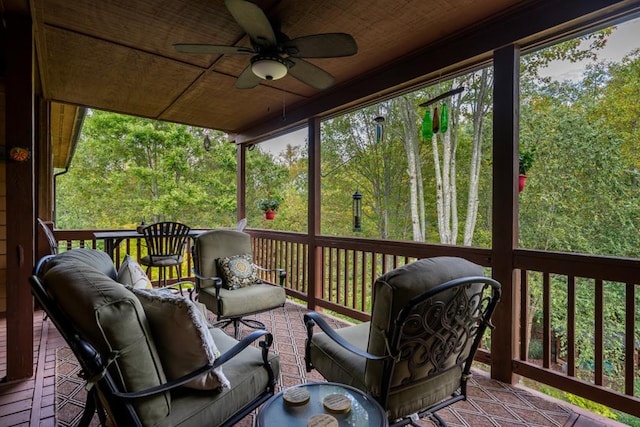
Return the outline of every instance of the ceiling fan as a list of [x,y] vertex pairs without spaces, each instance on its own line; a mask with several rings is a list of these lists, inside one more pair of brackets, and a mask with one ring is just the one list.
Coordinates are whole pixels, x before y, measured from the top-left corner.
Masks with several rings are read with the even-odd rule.
[[277,80],[289,74],[304,83],[319,90],[326,89],[334,84],[335,78],[329,73],[301,58],[327,58],[349,56],[357,54],[357,44],[351,35],[343,33],[332,33],[318,34],[289,39],[286,35],[275,29],[260,7],[253,3],[243,0],[225,0],[226,7],[236,21],[249,37],[251,42],[251,48],[244,47],[204,44],[173,44],[174,50],[184,53],[229,55],[252,55],[250,63],[238,77],[235,84],[235,88],[246,89],[255,87],[263,80]]

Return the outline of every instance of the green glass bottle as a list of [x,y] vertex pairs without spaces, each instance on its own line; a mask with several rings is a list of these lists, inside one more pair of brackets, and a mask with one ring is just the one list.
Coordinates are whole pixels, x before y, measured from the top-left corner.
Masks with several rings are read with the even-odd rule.
[[430,140],[433,136],[433,132],[431,115],[429,110],[428,109],[425,113],[424,118],[422,124],[422,128],[421,130],[422,136],[425,141]]
[[441,112],[440,127],[440,131],[445,134],[448,129],[448,115],[446,103],[443,103],[442,106]]

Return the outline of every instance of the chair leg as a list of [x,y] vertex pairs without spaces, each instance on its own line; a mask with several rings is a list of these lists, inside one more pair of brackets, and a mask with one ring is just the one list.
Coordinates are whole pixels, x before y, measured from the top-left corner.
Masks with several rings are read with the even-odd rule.
[[240,334],[240,319],[235,319],[233,320],[234,332],[234,338],[237,340],[239,340]]
[[432,416],[438,422],[441,427],[448,427],[448,425],[437,413],[433,413]]
[[96,399],[98,398],[95,394],[95,388],[88,391],[84,410],[81,418],[78,424],[78,427],[88,427],[90,424],[96,411]]
[[259,321],[255,319],[248,319],[242,318],[238,320],[240,321],[239,322],[253,329],[259,329],[266,330],[266,327],[264,323]]

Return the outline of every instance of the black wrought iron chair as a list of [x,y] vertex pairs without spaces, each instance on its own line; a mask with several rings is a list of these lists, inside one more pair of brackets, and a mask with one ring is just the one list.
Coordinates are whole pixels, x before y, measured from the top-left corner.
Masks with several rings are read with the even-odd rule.
[[[334,330],[315,312],[304,315],[308,331],[305,359],[308,372],[315,368],[329,381],[341,382],[358,388],[373,396],[386,409],[391,425],[398,426],[412,424],[419,418],[432,416],[442,425],[447,425],[435,412],[457,401],[466,399],[467,385],[474,356],[487,327],[492,327],[490,319],[500,296],[500,284],[491,278],[484,277],[482,267],[463,259],[451,257],[438,257],[424,259],[398,268],[378,278],[375,283],[371,322]],[[324,333],[312,333],[316,324]]]
[[181,267],[184,260],[184,254],[191,229],[187,225],[176,222],[159,222],[147,226],[143,230],[144,236],[147,247],[148,254],[140,259],[139,263],[147,267],[146,272],[148,276],[151,268],[155,267],[159,268],[159,275],[158,282],[160,286],[167,287],[167,274],[166,269],[171,267],[175,268],[178,282],[177,284],[182,294]]

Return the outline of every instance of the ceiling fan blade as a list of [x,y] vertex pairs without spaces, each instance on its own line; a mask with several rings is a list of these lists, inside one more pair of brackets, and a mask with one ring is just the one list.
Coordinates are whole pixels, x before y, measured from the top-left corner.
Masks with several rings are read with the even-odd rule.
[[174,44],[173,46],[174,50],[184,53],[207,54],[229,55],[236,54],[251,54],[255,53],[252,49],[244,47],[204,44]]
[[251,65],[248,65],[242,72],[238,77],[234,86],[239,89],[250,89],[255,87],[259,85],[261,81],[259,77],[254,74],[251,68]]
[[351,56],[357,53],[358,49],[356,41],[351,35],[343,33],[328,33],[324,34],[319,34],[300,37],[281,43],[284,50],[290,57],[303,58],[325,58]]
[[255,4],[242,0],[225,0],[226,7],[237,22],[249,36],[254,43],[260,46],[276,46],[276,37],[270,22],[260,7]]
[[306,84],[320,90],[326,89],[334,84],[335,79],[332,75],[320,68],[308,62],[298,58],[289,58],[287,59],[295,64],[289,68],[288,73],[297,79]]

